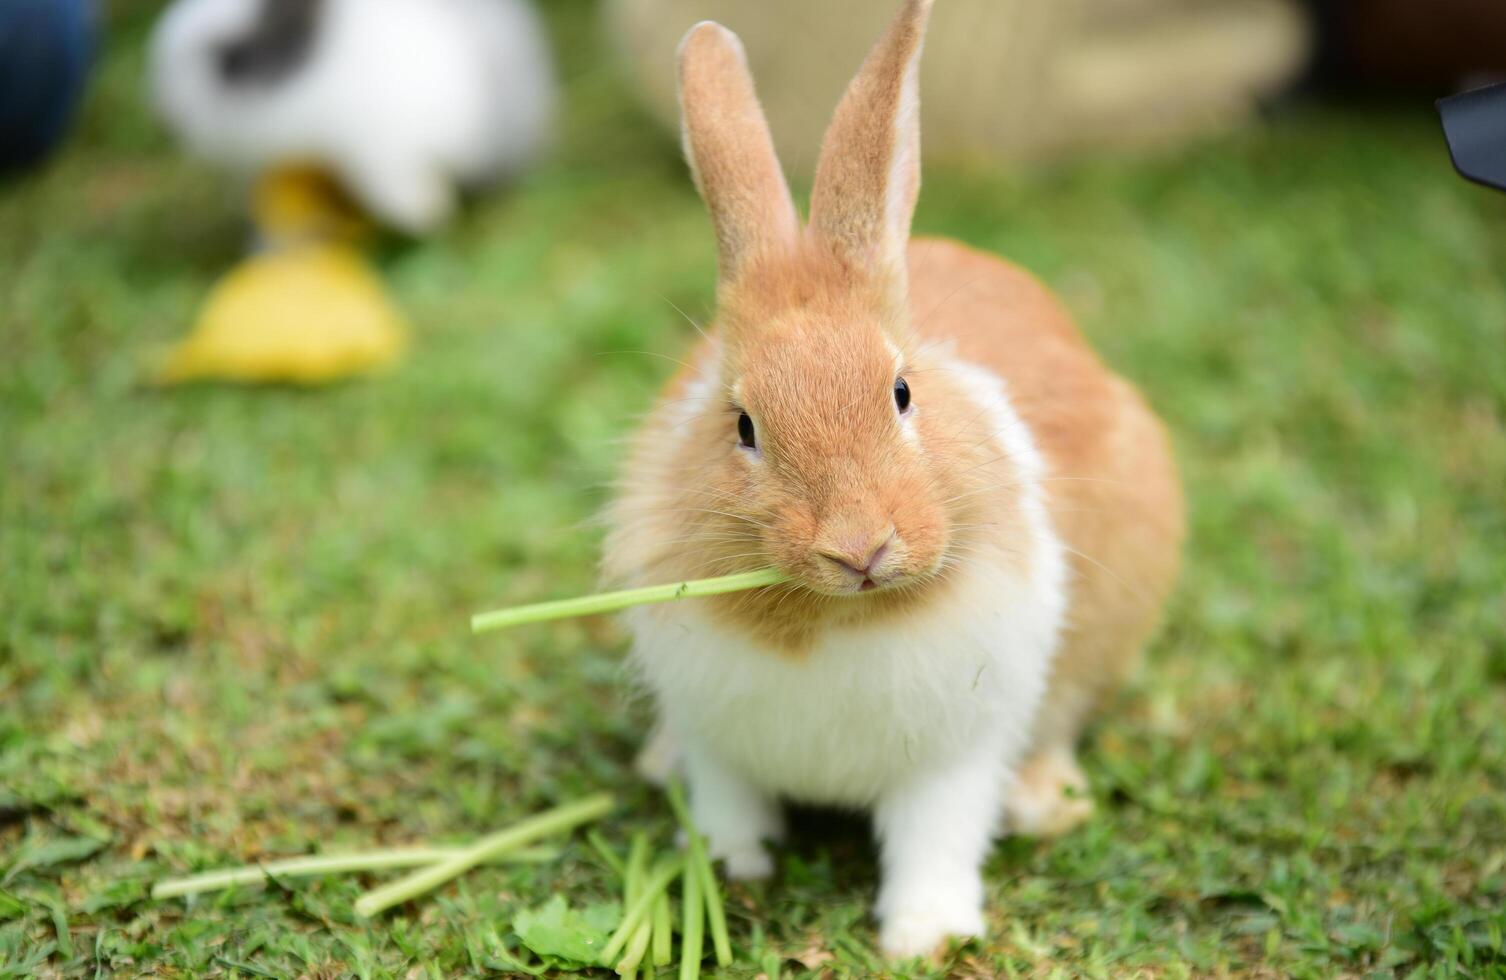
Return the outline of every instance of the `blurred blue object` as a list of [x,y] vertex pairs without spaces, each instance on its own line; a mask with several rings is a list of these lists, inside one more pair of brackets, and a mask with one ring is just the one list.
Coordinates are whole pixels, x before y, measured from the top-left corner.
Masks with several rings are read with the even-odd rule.
[[65,134],[83,89],[94,51],[95,19],[94,0],[0,0],[0,171],[23,168],[40,162],[55,148]]
[[1437,103],[1454,164],[1459,173],[1469,180],[1501,190],[1506,190],[1506,82],[1442,99]]

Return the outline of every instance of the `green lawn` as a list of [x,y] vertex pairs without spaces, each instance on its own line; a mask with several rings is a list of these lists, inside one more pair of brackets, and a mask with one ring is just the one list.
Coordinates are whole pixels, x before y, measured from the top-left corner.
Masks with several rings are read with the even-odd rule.
[[[418,325],[413,356],[391,377],[324,390],[152,389],[142,383],[155,351],[175,338],[209,283],[239,256],[246,229],[225,181],[176,154],[141,107],[141,2],[122,14],[79,133],[47,173],[0,189],[0,917],[0,974],[378,976],[505,972],[514,914],[559,892],[584,903],[613,889],[608,871],[578,839],[555,864],[484,869],[371,925],[350,907],[367,878],[330,879],[154,904],[144,887],[164,874],[322,849],[469,838],[557,802],[606,788],[622,801],[610,838],[646,827],[668,842],[669,808],[629,770],[649,714],[622,674],[623,632],[608,621],[569,622],[473,640],[466,619],[476,609],[590,589],[599,534],[591,523],[628,432],[690,333],[675,308],[709,314],[714,272],[711,234],[673,146],[636,117],[591,48],[598,35],[582,0],[551,0],[572,80],[569,131],[556,164],[479,206],[437,240],[384,251],[385,272]],[[1110,361],[1145,387],[1176,433],[1193,511],[1186,580],[1143,676],[1099,728],[1086,757],[1101,810],[1091,825],[1058,842],[1003,841],[989,863],[991,939],[959,951],[933,975],[1506,976],[1506,201],[1455,179],[1428,111],[1306,110],[1181,153],[1009,175],[931,169],[917,224],[1017,258],[1056,285]],[[739,977],[775,954],[787,976],[872,974],[874,857],[860,822],[803,817],[772,884],[730,889]]]

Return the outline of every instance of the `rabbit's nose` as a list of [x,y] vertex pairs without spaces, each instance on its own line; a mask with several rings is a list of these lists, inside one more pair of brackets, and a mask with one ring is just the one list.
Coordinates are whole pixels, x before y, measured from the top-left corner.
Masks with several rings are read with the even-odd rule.
[[869,577],[874,569],[882,560],[889,550],[895,535],[893,528],[888,528],[882,533],[871,538],[848,539],[838,544],[819,549],[818,555],[865,579]]

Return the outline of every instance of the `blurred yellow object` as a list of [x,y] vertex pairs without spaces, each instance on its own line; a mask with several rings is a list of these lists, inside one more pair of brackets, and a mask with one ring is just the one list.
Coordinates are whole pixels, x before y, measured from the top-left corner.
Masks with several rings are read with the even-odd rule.
[[387,367],[399,357],[405,346],[406,326],[382,285],[359,252],[350,244],[314,244],[296,245],[247,258],[215,286],[191,335],[170,354],[159,376],[164,384],[210,379],[251,382],[325,383]]
[[328,172],[313,166],[290,166],[267,174],[256,186],[252,205],[257,229],[266,240],[275,243],[304,240],[315,237],[353,242],[365,241],[375,233],[375,228],[345,191]]
[[379,370],[394,363],[406,349],[406,322],[356,243],[372,234],[372,227],[327,176],[310,169],[290,169],[268,175],[257,188],[254,206],[257,228],[267,247],[241,262],[214,286],[189,337],[170,352],[157,377],[164,384],[213,379],[247,383],[323,384]]

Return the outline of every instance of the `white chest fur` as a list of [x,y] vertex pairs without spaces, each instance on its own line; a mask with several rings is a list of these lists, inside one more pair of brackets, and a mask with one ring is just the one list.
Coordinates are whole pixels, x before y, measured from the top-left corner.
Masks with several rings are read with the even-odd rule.
[[668,729],[681,744],[700,746],[762,791],[808,802],[865,807],[914,776],[981,750],[1010,766],[1028,744],[1035,711],[1044,691],[1066,603],[1062,547],[1051,528],[1038,490],[1042,461],[997,378],[974,366],[955,361],[947,364],[990,418],[999,447],[1019,460],[1030,487],[1021,500],[1031,531],[1031,555],[1025,563],[982,552],[971,555],[941,591],[923,607],[882,625],[834,630],[798,659],[764,648],[745,633],[718,624],[694,603],[642,608],[628,616],[635,636],[634,659],[656,697]]
[[808,802],[866,806],[912,774],[993,744],[1012,757],[1024,748],[1049,669],[1060,603],[1042,590],[979,566],[950,585],[947,595],[924,612],[898,624],[833,632],[798,660],[763,648],[741,633],[720,626],[691,605],[641,610],[634,618],[636,660],[657,697],[670,730],[687,744],[699,744],[764,791]]

